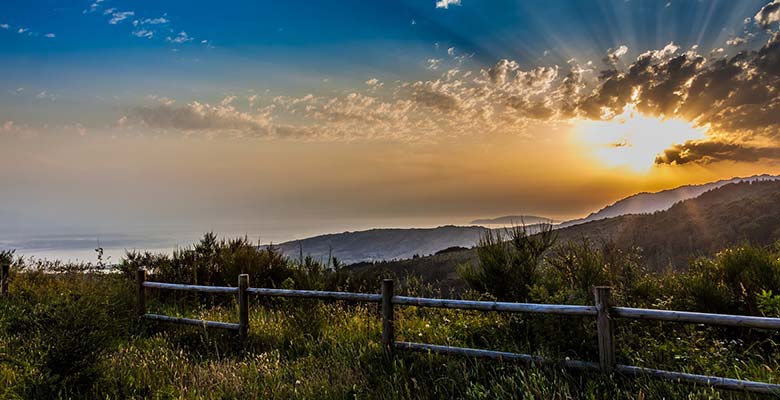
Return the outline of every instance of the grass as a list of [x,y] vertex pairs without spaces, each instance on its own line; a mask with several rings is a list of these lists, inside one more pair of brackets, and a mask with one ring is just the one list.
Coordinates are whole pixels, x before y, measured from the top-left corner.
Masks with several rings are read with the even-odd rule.
[[[58,385],[37,363],[0,362],[0,396],[7,398],[111,398],[192,399],[264,398],[281,399],[334,398],[418,399],[437,398],[489,399],[494,398],[555,399],[642,398],[754,398],[746,395],[675,384],[642,378],[637,380],[578,373],[555,368],[537,368],[485,360],[402,352],[392,361],[386,357],[380,345],[381,329],[377,305],[362,304],[326,303],[309,300],[253,300],[250,306],[250,336],[243,346],[231,332],[139,321],[125,317],[132,312],[132,303],[123,314],[119,308],[109,311],[117,319],[97,316],[106,329],[117,333],[94,361],[95,374],[82,381],[66,380]],[[572,344],[560,337],[539,337],[545,333],[528,328],[541,325],[552,331],[575,326],[587,332],[591,322],[552,317],[519,317],[502,314],[398,307],[397,312],[398,340],[477,347],[593,359],[594,352],[581,342],[596,342],[588,335]],[[621,345],[621,357],[646,366],[685,367],[699,373],[717,373],[742,378],[768,381],[777,379],[778,360],[739,342],[704,342],[720,334],[695,326],[683,326],[676,333],[686,337],[684,344],[672,337],[656,335],[661,327],[621,326],[632,342]],[[79,301],[96,295],[99,287],[105,298],[99,305],[111,308],[112,298],[132,289],[132,284],[112,277],[79,278],[75,275],[66,277],[48,276],[16,276],[11,302],[27,296],[65,296],[81,289]],[[236,321],[236,305],[229,301],[207,308],[194,301],[157,301],[150,295],[150,311],[210,320]],[[1,342],[10,354],[17,340],[8,329],[11,322],[4,318]],[[34,282],[37,288],[34,295],[18,286]],[[72,306],[70,318],[83,323],[77,308]],[[83,312],[94,312],[86,301]],[[106,293],[105,287],[115,285],[115,291]],[[4,312],[8,312],[8,300],[3,300]],[[71,349],[74,357],[81,349]]]
[[[380,346],[381,328],[378,305],[296,299],[250,298],[250,332],[246,343],[240,343],[233,332],[144,321],[134,318],[133,264],[119,274],[96,273],[86,266],[57,265],[56,271],[14,264],[9,297],[0,298],[0,399],[84,398],[89,399],[356,399],[483,399],[506,398],[531,399],[752,399],[760,396],[668,382],[645,377],[634,378],[571,371],[555,366],[539,367],[468,358],[399,351],[391,360]],[[710,327],[701,325],[619,320],[617,324],[618,362],[652,368],[776,383],[780,383],[780,332]],[[539,315],[519,315],[397,306],[396,311],[396,340],[536,354],[555,359],[598,360],[594,318]],[[779,265],[777,253],[747,249],[703,261],[688,274],[672,277],[621,278],[620,304],[677,309],[712,298],[735,311],[750,310],[752,298],[734,304],[731,289],[754,285],[753,291],[766,290],[772,279],[755,279],[743,265],[756,265],[763,259],[770,273]],[[233,296],[149,291],[147,311],[161,314],[229,322],[237,322],[237,306]],[[547,270],[528,295],[553,303],[587,303],[583,278],[607,273],[599,269],[608,252],[591,261],[569,251],[560,259],[585,263],[560,267],[567,274],[557,275]],[[311,263],[296,266],[262,253],[276,267],[267,270],[259,259],[252,280],[264,273],[282,286],[339,289],[351,276],[330,273]],[[256,257],[239,242],[234,252],[216,244],[192,258],[207,265],[222,265],[239,253],[244,261]],[[398,291],[411,296],[443,297],[441,290],[411,278]],[[174,260],[163,260],[170,275],[235,281],[232,269],[220,275],[176,269]],[[756,305],[772,313],[779,299],[768,294]],[[152,259],[145,255],[136,262],[145,263]],[[211,254],[211,261],[205,262],[203,254]],[[613,268],[623,277],[625,269]],[[703,308],[716,303],[704,301]]]

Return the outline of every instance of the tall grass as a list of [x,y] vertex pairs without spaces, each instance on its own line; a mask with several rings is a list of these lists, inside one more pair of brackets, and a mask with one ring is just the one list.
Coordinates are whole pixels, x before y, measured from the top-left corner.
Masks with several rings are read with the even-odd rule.
[[[567,371],[557,367],[540,368],[486,360],[401,352],[391,361],[380,346],[381,328],[377,305],[290,299],[250,299],[250,338],[243,344],[230,332],[138,321],[133,316],[133,282],[124,275],[93,272],[87,264],[60,268],[57,273],[48,273],[45,265],[31,265],[15,260],[9,298],[0,299],[0,398],[151,398],[155,399],[358,398],[397,399],[458,398],[478,399],[511,398],[537,399],[758,398],[754,396],[641,378],[637,379]],[[740,260],[755,260],[754,251],[767,253],[757,259],[777,262],[776,250],[738,247],[708,260],[700,260],[700,268],[715,268],[718,272],[693,270],[689,273],[662,276],[644,275],[634,254],[586,243],[561,248],[539,260],[537,279],[528,287],[528,296],[536,301],[587,303],[586,285],[606,279],[619,288],[622,300],[637,305],[667,308],[694,307],[702,293],[710,293],[706,282],[727,288],[714,294],[733,299],[728,280],[735,276],[767,294],[771,283],[751,279],[751,266],[736,267]],[[662,323],[618,322],[618,361],[643,366],[779,383],[780,370],[780,334],[763,331]],[[597,360],[594,322],[590,318],[520,315],[397,307],[397,335],[400,340],[538,354],[556,358]],[[326,265],[313,266],[312,261],[278,259],[272,254],[253,255],[244,247],[216,240],[212,252],[191,249],[204,264],[220,265],[203,273],[170,256],[129,256],[122,268],[131,272],[138,262],[147,265],[159,279],[180,278],[185,282],[233,284],[238,272],[250,271],[253,282],[271,282],[277,286],[354,289],[356,285]],[[151,312],[221,321],[237,321],[237,306],[232,296],[172,296],[150,291],[148,306]],[[727,310],[772,312],[773,294],[749,303],[745,295],[727,303]],[[435,285],[407,278],[404,294],[440,297]],[[470,298],[496,298],[489,293],[474,292],[461,294]],[[274,271],[273,280],[263,280],[267,271]],[[274,269],[263,262],[280,262]],[[763,274],[768,267],[759,265],[757,272]],[[748,256],[733,256],[743,250]]]

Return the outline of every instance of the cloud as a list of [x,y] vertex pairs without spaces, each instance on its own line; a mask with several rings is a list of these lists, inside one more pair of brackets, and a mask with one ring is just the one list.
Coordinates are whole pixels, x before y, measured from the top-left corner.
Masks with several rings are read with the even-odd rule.
[[680,165],[692,163],[707,164],[722,161],[755,162],[764,159],[780,159],[780,147],[758,147],[735,143],[729,143],[713,141],[689,141],[683,144],[677,144],[666,150],[654,160],[656,164]]
[[44,90],[45,91],[40,91],[36,96],[37,99],[46,99],[51,101],[55,101],[59,96],[54,94],[48,93],[48,92]]
[[104,0],[95,0],[89,7],[88,9],[83,10],[83,14],[95,12],[100,6],[100,4],[104,2]]
[[175,100],[165,96],[161,96],[154,94],[146,96],[147,99],[156,101],[160,104],[164,105],[169,106],[173,105],[175,102]]
[[628,52],[628,47],[624,45],[620,45],[620,46],[613,50],[611,49],[609,50],[606,59],[605,57],[605,62],[609,64],[616,64],[620,59],[624,55]]
[[145,25],[157,25],[166,24],[170,22],[170,20],[164,17],[157,17],[159,18],[154,18],[152,19],[148,18],[140,20],[134,20],[133,23],[134,26]]
[[[561,66],[525,67],[515,60],[503,59],[490,66],[469,68],[449,59],[427,59],[427,69],[438,71],[435,78],[413,81],[380,82],[377,78],[366,79],[365,84],[341,94],[277,96],[258,109],[254,93],[245,104],[237,105],[232,95],[214,105],[204,102],[194,102],[178,107],[165,103],[152,107],[138,107],[127,115],[126,123],[159,129],[270,138],[279,137],[313,140],[345,140],[387,138],[409,141],[442,140],[447,137],[495,133],[528,134],[527,127],[540,123],[569,123],[573,120],[612,120],[629,107],[645,115],[686,120],[697,127],[707,127],[707,139],[673,145],[657,157],[657,164],[679,164],[780,158],[777,148],[780,140],[780,34],[776,33],[754,49],[745,49],[730,57],[720,53],[700,53],[693,47],[686,51],[674,43],[628,58],[629,49],[622,45],[605,52],[607,62],[603,70],[597,71],[591,61],[581,64],[573,58]],[[614,146],[631,146],[629,142],[615,141]]]
[[114,25],[118,24],[130,17],[134,16],[135,12],[131,11],[115,12],[114,13],[115,9],[106,10],[106,14],[111,14],[112,18],[110,19],[108,23]]
[[442,61],[441,59],[436,59],[432,58],[427,60],[427,65],[428,63],[427,69],[432,70],[437,70],[439,67]]
[[154,34],[154,32],[149,30],[144,29],[140,29],[132,32],[131,34],[137,37],[146,38],[153,38]]
[[22,34],[30,31],[28,30],[30,29],[21,27],[19,28],[18,28],[17,32],[18,34]]
[[5,132],[10,132],[14,130],[15,126],[15,122],[11,120],[8,120],[3,122],[2,126],[0,126],[0,131]]
[[57,36],[53,33],[48,33],[42,36],[45,36],[43,37],[50,38],[54,38]]
[[270,135],[270,121],[262,115],[258,115],[241,112],[229,105],[213,105],[197,102],[192,102],[182,107],[174,107],[164,104],[154,107],[137,107],[128,115],[124,116],[123,124],[138,123],[144,126],[163,129],[170,129],[188,131],[209,131],[227,133],[231,132],[239,135],[266,136]]
[[181,31],[174,37],[167,37],[166,39],[168,42],[180,44],[194,40],[194,38],[189,36],[188,35],[185,31]]
[[0,29],[9,29],[10,27],[10,25],[5,23],[1,24],[0,25]]
[[437,0],[434,7],[439,8],[448,9],[450,5],[455,5],[460,6],[461,4],[461,0]]
[[747,43],[748,42],[747,38],[743,37],[733,37],[735,38],[728,39],[726,42],[727,45],[732,46],[739,46]]
[[767,29],[774,23],[780,22],[780,0],[774,0],[767,4],[762,7],[754,17],[755,24],[759,27],[763,29]]

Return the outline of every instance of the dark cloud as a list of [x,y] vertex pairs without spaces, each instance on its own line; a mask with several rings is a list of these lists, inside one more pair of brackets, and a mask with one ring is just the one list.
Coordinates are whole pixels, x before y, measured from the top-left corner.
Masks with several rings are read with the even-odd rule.
[[168,105],[161,105],[153,107],[137,107],[127,116],[128,122],[139,123],[148,126],[163,129],[173,129],[185,131],[230,131],[249,132],[259,136],[270,134],[268,121],[262,116],[240,112],[228,105],[220,105],[216,106],[194,102],[182,107],[176,107]]
[[774,0],[761,8],[759,12],[755,15],[754,20],[757,26],[764,29],[769,28],[771,24],[780,22],[780,0]]
[[611,68],[601,72],[596,88],[579,102],[579,114],[590,118],[597,119],[619,114],[631,103],[641,112],[651,115],[682,118],[702,126],[708,126],[720,136],[727,136],[730,143],[716,142],[691,142],[670,148],[667,153],[657,159],[657,163],[711,162],[721,160],[747,161],[764,158],[780,158],[773,149],[757,148],[739,144],[754,142],[771,143],[780,139],[780,33],[775,33],[757,50],[743,51],[732,57],[709,60],[692,50],[680,54],[674,46],[642,54],[624,70]]
[[658,155],[655,160],[656,164],[680,165],[691,163],[697,163],[704,164],[721,161],[755,162],[764,159],[775,159],[780,158],[780,147],[755,147],[734,143],[726,143],[714,141],[688,141],[687,143],[675,145],[664,151],[663,155]]

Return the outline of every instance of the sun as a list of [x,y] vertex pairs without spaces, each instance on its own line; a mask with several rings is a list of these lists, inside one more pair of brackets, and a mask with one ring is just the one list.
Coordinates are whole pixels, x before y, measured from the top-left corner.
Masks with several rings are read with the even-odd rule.
[[645,115],[637,111],[635,105],[629,104],[620,115],[615,116],[608,120],[586,120],[578,121],[575,125],[575,133],[577,140],[593,153],[595,157],[606,165],[612,167],[626,167],[636,172],[645,173],[650,171],[654,164],[656,156],[672,145],[690,140],[704,139],[708,130],[708,126],[697,126],[693,123],[682,119],[657,117]]

